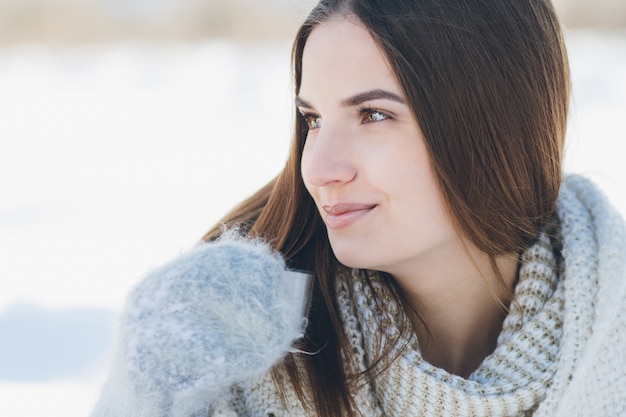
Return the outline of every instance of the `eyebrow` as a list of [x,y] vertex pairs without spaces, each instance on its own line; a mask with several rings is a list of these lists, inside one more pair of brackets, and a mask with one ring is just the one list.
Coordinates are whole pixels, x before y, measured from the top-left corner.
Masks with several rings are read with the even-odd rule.
[[[357,94],[341,101],[341,105],[347,107],[357,106],[368,101],[380,99],[385,99],[397,102],[402,104],[406,104],[404,99],[396,94],[382,89],[376,89]],[[295,106],[313,109],[314,107],[306,101],[298,96],[295,99]]]

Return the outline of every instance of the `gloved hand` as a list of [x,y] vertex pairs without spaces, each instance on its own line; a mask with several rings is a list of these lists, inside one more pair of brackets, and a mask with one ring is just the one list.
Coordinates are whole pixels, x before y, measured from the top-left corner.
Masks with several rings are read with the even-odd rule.
[[305,327],[305,315],[310,277],[298,276],[285,271],[285,264],[279,255],[273,254],[267,245],[228,234],[223,239],[194,248],[188,253],[149,274],[131,292],[120,324],[118,346],[113,370],[91,417],[161,417],[165,416],[186,417],[206,414],[209,404],[227,387],[235,383],[264,375],[289,349],[293,342],[303,334]]

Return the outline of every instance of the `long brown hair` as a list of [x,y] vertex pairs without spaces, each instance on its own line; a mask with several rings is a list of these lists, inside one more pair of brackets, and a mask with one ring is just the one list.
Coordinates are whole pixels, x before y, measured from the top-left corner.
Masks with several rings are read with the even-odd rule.
[[[422,129],[435,177],[457,232],[491,259],[493,267],[497,256],[518,253],[528,247],[553,214],[561,179],[561,166],[569,99],[569,71],[561,29],[550,0],[446,0],[322,0],[312,11],[297,33],[292,54],[295,91],[298,95],[302,74],[302,53],[309,35],[317,26],[334,17],[356,18],[369,32],[388,60]],[[294,137],[286,166],[276,178],[230,213],[204,239],[211,240],[219,235],[221,224],[242,226],[248,234],[265,237],[294,267],[314,270],[317,278],[307,334],[298,347],[318,354],[297,356],[291,353],[276,369],[276,380],[283,390],[288,382],[303,403],[310,400],[316,416],[355,415],[352,395],[359,377],[346,372],[347,341],[337,309],[333,280],[342,267],[332,253],[323,223],[311,198],[304,187],[300,171],[300,160],[308,129],[301,117],[296,116]]]

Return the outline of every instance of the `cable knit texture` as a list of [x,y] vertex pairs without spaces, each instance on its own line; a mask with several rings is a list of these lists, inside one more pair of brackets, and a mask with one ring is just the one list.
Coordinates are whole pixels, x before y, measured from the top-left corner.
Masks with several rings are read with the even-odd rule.
[[[467,379],[450,374],[423,361],[415,336],[410,338],[396,360],[370,384],[362,386],[354,395],[360,411],[364,417],[531,416],[537,417],[626,416],[626,257],[626,233],[623,220],[591,182],[573,175],[564,181],[557,204],[560,229],[557,242],[544,233],[524,254],[514,300],[494,350]],[[281,320],[298,315],[281,298],[288,280],[272,278],[283,265],[266,251],[272,266],[264,270],[262,282],[271,289],[245,279],[260,260],[248,261],[247,251],[236,262],[228,259],[232,254],[225,253],[219,262],[187,256],[184,269],[176,263],[156,272],[135,290],[125,317],[117,365],[93,416],[195,416],[207,412],[214,417],[307,416],[292,393],[288,392],[284,406],[266,369],[288,350],[288,346],[301,329],[298,319],[287,324]],[[350,362],[358,369],[365,369],[380,350],[379,342],[395,337],[400,310],[377,277],[367,286],[357,270],[350,275],[337,277],[337,293],[340,311],[354,354]],[[185,276],[196,262],[204,263],[197,277],[209,276],[207,285],[193,284],[199,279]],[[251,351],[266,359],[244,360]],[[385,300],[382,305],[375,302],[374,291]],[[169,292],[182,294],[171,299]],[[144,320],[153,315],[159,320]],[[248,294],[259,295],[253,300]]]

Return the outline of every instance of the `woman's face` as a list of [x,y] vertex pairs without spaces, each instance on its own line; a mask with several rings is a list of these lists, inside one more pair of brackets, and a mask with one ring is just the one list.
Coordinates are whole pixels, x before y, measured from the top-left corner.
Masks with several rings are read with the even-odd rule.
[[402,89],[384,57],[365,28],[346,19],[333,19],[313,29],[304,49],[301,87],[296,103],[309,128],[302,156],[302,174],[306,188],[313,198],[326,225],[331,246],[338,260],[347,266],[385,271],[395,275],[409,274],[418,265],[442,258],[454,244],[458,248],[458,242],[433,175],[421,130],[408,105]]

